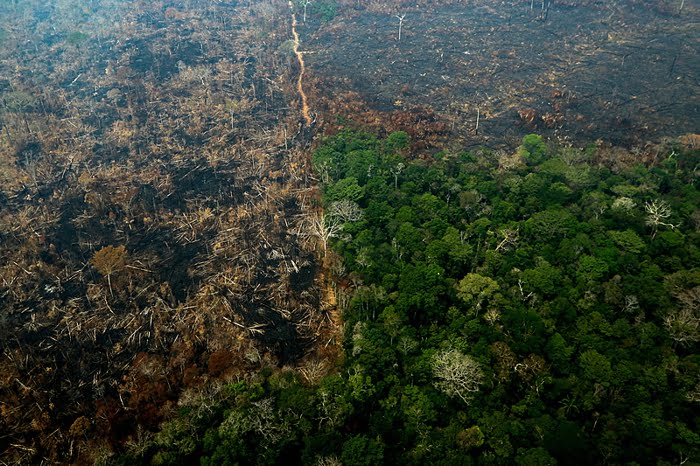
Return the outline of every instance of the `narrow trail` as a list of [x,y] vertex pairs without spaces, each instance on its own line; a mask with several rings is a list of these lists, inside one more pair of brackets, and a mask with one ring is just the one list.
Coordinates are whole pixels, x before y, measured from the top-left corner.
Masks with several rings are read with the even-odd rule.
[[[303,79],[305,71],[305,65],[303,57],[303,53],[299,51],[300,41],[296,28],[297,22],[295,13],[292,13],[292,32],[294,39],[294,45],[293,50],[297,58],[300,65],[300,72],[297,81],[297,89],[302,101],[302,112],[305,122],[309,127],[312,123],[312,121],[308,104],[307,97],[303,89]],[[291,1],[289,4],[293,8]]]
[[[323,283],[322,291],[323,295],[324,307],[331,322],[331,327],[328,333],[324,335],[324,341],[327,338],[324,348],[330,347],[335,356],[325,355],[331,361],[335,359],[340,351],[340,345],[342,341],[342,322],[335,289],[336,285],[329,276],[329,271],[328,256],[324,253],[322,269],[319,275],[320,282]],[[293,3],[289,1],[289,5],[292,10],[292,20],[293,50],[298,60],[300,67],[300,71],[296,82],[297,91],[301,98],[302,104],[302,114],[306,125],[311,126],[313,122],[310,113],[307,96],[304,91],[303,86],[303,80],[305,72],[305,65],[303,54],[299,49],[300,45],[300,39],[296,28],[298,23],[293,8]]]

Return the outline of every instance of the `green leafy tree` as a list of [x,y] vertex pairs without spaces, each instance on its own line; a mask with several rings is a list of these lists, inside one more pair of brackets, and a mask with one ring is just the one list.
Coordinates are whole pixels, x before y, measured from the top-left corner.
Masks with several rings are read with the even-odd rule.
[[634,254],[639,254],[645,249],[646,245],[644,241],[632,230],[629,229],[624,231],[609,231],[608,234],[616,245],[623,251]]
[[414,386],[409,386],[404,388],[400,403],[402,415],[408,428],[415,432],[424,431],[428,430],[430,425],[437,419],[437,412],[429,396],[421,388]]
[[362,187],[358,183],[357,177],[346,177],[331,185],[326,190],[326,194],[325,198],[328,202],[332,202],[346,200],[357,202],[362,198],[364,191]]
[[478,313],[484,303],[493,298],[500,287],[496,281],[491,278],[475,273],[469,273],[457,284],[457,296]]
[[519,466],[557,466],[557,461],[543,448],[540,447],[536,448],[528,448],[530,449],[521,448],[518,450],[518,454],[516,458],[516,464]]
[[607,385],[609,384],[613,377],[613,373],[611,364],[608,358],[602,355],[595,350],[587,350],[580,355],[580,365],[584,377],[590,381]]
[[577,271],[577,277],[580,283],[590,286],[591,284],[599,282],[607,274],[609,267],[605,261],[588,255],[584,255],[579,260]]
[[537,165],[544,161],[547,154],[547,148],[542,137],[535,134],[529,134],[524,137],[521,145],[518,150],[519,155],[525,160],[528,165]]
[[522,272],[522,280],[524,288],[528,290],[532,290],[546,296],[551,296],[555,294],[560,290],[559,286],[562,279],[562,274],[560,270],[552,265],[543,258],[539,257],[536,260],[536,267]]
[[348,440],[343,444],[341,458],[342,464],[348,466],[375,466],[384,464],[384,446],[380,441],[371,439],[364,435],[357,435]]
[[404,267],[401,273],[398,286],[399,296],[396,302],[397,309],[407,313],[411,312],[416,317],[424,317],[420,321],[439,315],[439,311],[444,307],[440,304],[441,298],[445,291],[445,272],[439,265],[419,263],[414,266],[410,265]]
[[485,437],[479,426],[473,426],[465,430],[460,431],[457,435],[457,444],[461,449],[468,450],[481,447],[484,443]]
[[572,356],[574,352],[574,348],[567,345],[566,341],[560,333],[556,333],[550,337],[546,347],[548,357],[558,369],[563,371],[567,370]]
[[403,131],[397,131],[388,135],[384,142],[384,150],[389,153],[399,151],[405,149],[409,146],[409,137],[407,133]]
[[525,230],[530,238],[538,242],[544,242],[559,239],[566,236],[570,236],[575,233],[577,226],[577,222],[574,216],[566,210],[558,209],[550,209],[535,214],[525,222]]
[[466,265],[473,256],[473,246],[467,241],[465,232],[461,232],[456,228],[452,226],[448,227],[442,240],[446,247],[448,252],[446,257],[443,262],[454,273],[458,273],[464,265]]

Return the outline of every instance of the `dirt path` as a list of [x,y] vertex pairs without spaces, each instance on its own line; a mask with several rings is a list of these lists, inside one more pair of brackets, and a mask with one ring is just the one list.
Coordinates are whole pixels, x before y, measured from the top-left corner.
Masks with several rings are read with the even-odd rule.
[[[293,50],[298,60],[300,67],[300,72],[297,81],[297,89],[302,101],[302,113],[306,124],[310,126],[312,124],[312,120],[310,114],[307,97],[303,89],[303,79],[305,71],[305,63],[303,57],[303,53],[299,51],[300,41],[298,33],[296,29],[297,25],[296,15],[292,12],[292,32],[294,39],[294,46]],[[291,1],[290,4],[290,8],[293,8]]]

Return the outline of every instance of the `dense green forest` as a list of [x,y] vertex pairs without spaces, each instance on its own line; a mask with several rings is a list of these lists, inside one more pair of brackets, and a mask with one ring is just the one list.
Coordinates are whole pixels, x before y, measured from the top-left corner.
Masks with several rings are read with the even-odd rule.
[[344,357],[330,375],[312,383],[290,370],[271,368],[250,379],[212,387],[181,399],[178,414],[157,433],[140,435],[119,460],[123,464],[317,464],[322,465],[451,464],[692,464],[700,459],[700,355],[700,194],[698,187],[700,152],[669,143],[655,149],[657,156],[624,163],[602,145],[581,149],[548,145],[537,135],[526,136],[515,154],[484,150],[415,157],[406,134],[398,131],[382,138],[356,130],[344,130],[320,144],[312,159],[323,184],[323,217],[319,218],[320,235],[327,243],[326,264],[334,272],[345,325]]

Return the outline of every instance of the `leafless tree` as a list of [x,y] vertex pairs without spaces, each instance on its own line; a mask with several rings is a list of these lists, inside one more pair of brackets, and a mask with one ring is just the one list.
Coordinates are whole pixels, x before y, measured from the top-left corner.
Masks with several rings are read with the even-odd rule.
[[315,213],[307,217],[308,227],[299,229],[301,237],[313,237],[319,239],[323,247],[324,255],[327,250],[330,239],[340,237],[345,223],[359,221],[362,217],[362,211],[358,205],[352,201],[348,200],[343,200],[333,203],[329,208],[327,213]]
[[335,456],[327,456],[323,457],[319,456],[316,461],[316,466],[342,466],[342,464],[340,460]]
[[334,202],[331,206],[329,213],[332,216],[338,219],[342,222],[354,222],[359,221],[362,217],[362,211],[358,204],[348,199],[345,199],[340,201]]
[[664,320],[664,324],[672,339],[677,342],[685,345],[695,342],[700,341],[700,318],[688,309],[683,309],[670,313]]
[[398,345],[398,349],[402,354],[407,355],[418,347],[418,342],[408,336],[405,335],[399,338]]
[[647,214],[646,224],[653,228],[652,238],[654,238],[660,225],[675,229],[677,226],[666,221],[672,216],[672,210],[668,203],[664,201],[652,201],[645,203],[645,210]]
[[506,251],[513,247],[517,245],[519,238],[519,229],[510,229],[506,228],[498,230],[498,235],[500,238],[499,244],[496,247],[495,251]]
[[438,380],[435,384],[435,386],[450,396],[457,396],[463,401],[468,404],[472,395],[479,391],[479,387],[483,381],[484,375],[479,363],[470,356],[466,355],[455,349],[448,349],[438,353],[433,357],[432,366],[433,373]]
[[691,402],[693,402],[700,403],[700,382],[698,382],[693,389],[688,392],[686,396],[687,400]]
[[396,166],[391,168],[390,170],[394,177],[395,190],[396,188],[397,190],[398,177],[405,167],[405,164],[404,164],[400,162]]
[[640,309],[639,302],[637,296],[633,295],[626,295],[624,298],[625,302],[624,306],[622,310],[627,313],[633,313]]
[[314,358],[309,360],[301,367],[299,369],[300,372],[310,385],[316,385],[326,374],[328,369],[325,361],[323,360]]
[[320,425],[326,424],[332,428],[341,425],[345,417],[348,413],[348,409],[349,405],[338,396],[324,389],[319,390],[318,411],[319,415],[317,419]]
[[322,245],[324,253],[324,255],[327,250],[329,239],[338,237],[342,229],[342,223],[338,217],[322,213],[314,215],[310,220],[309,234],[319,239]]
[[399,19],[398,36],[398,41],[400,42],[401,39],[402,27],[405,16],[405,14],[401,15],[395,15],[395,17]]
[[477,107],[477,114],[475,128],[475,134],[478,134],[480,119],[480,109],[481,108]]
[[688,345],[700,340],[700,285],[693,288],[677,292],[675,296],[680,305],[679,309],[668,314],[664,320],[664,324],[672,339],[677,342],[683,345]]
[[303,23],[307,22],[306,21],[307,13],[307,6],[313,2],[310,0],[303,0],[302,7],[303,5]]

